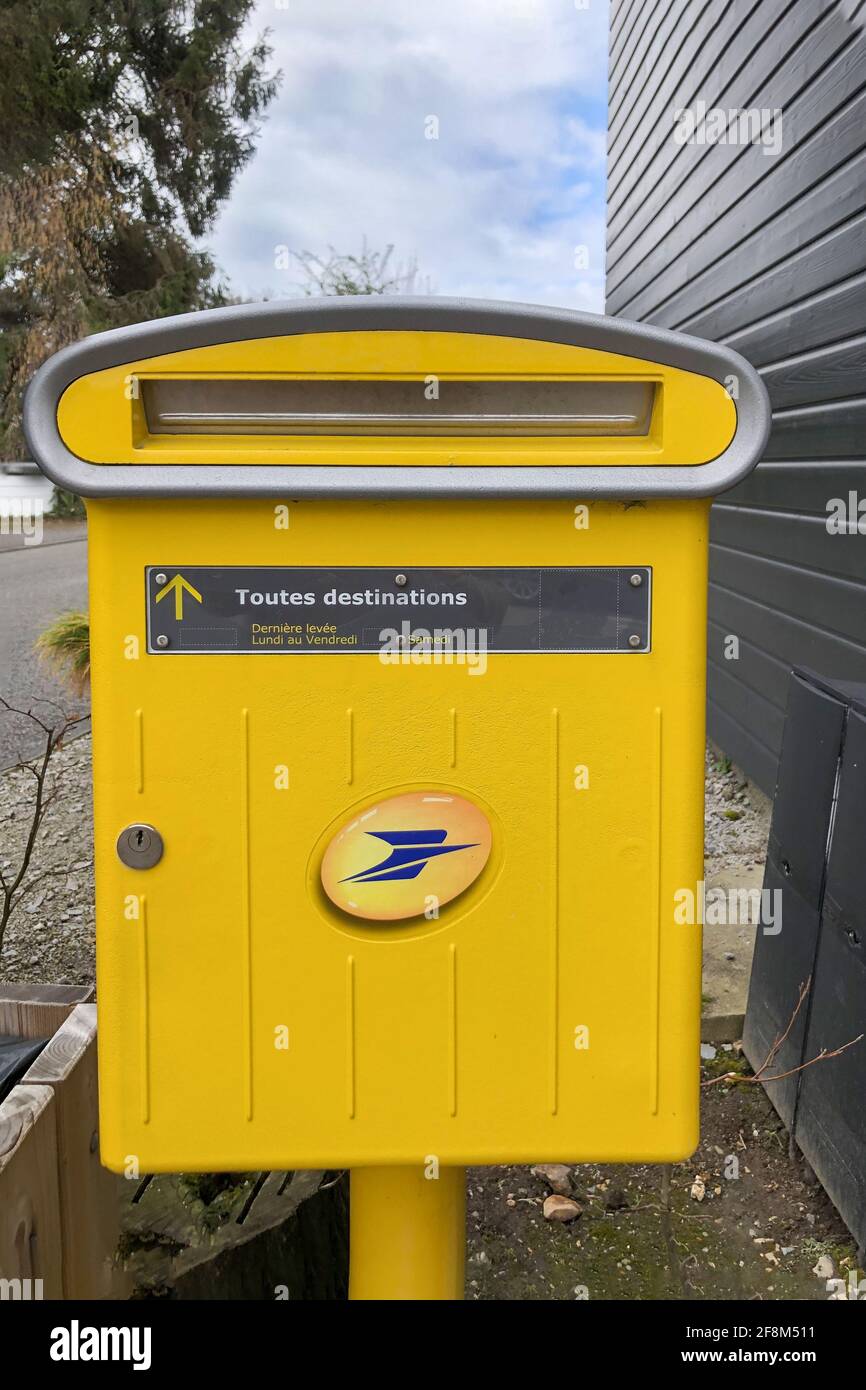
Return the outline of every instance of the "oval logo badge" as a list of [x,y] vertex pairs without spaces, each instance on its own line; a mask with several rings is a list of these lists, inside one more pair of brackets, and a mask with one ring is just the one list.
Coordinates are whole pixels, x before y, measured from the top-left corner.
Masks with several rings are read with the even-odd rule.
[[322,859],[321,880],[325,893],[335,905],[351,915],[374,921],[398,921],[424,915],[431,907],[443,906],[465,891],[478,877],[489,859],[492,842],[491,826],[483,812],[469,800],[454,794],[430,791],[408,793],[392,797],[366,808],[335,834]]

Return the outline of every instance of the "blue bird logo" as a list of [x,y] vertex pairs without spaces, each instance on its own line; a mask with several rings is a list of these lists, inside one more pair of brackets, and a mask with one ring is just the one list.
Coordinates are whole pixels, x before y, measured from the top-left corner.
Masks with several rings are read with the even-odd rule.
[[386,858],[366,869],[349,876],[341,881],[366,883],[417,878],[432,858],[476,847],[476,844],[445,845],[448,831],[442,828],[433,830],[376,832],[371,831],[367,833],[391,846],[391,852]]

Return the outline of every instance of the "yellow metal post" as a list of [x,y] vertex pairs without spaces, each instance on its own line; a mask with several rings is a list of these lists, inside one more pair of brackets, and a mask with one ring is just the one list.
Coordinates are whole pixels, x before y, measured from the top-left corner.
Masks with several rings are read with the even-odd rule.
[[370,1166],[352,1170],[350,1202],[350,1300],[458,1300],[463,1298],[465,1255],[465,1169],[453,1167],[442,1168],[435,1179],[428,1177],[421,1166]]

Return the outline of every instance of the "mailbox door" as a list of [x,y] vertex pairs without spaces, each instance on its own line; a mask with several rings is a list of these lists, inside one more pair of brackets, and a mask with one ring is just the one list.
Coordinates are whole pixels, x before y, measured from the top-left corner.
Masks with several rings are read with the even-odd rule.
[[[132,502],[91,502],[90,523],[103,1158],[120,1169],[135,1155],[142,1171],[407,1163],[435,1154],[443,1163],[682,1158],[697,1142],[701,927],[674,922],[675,893],[701,879],[707,523],[705,502],[593,503],[585,517],[571,502],[291,502],[288,528],[276,527],[272,501]],[[487,567],[492,573],[552,569],[640,571],[651,585],[651,632],[641,650],[489,652],[483,675],[464,664],[384,664],[375,651],[196,650],[207,607],[185,593],[182,624],[175,619],[175,591],[161,603],[173,646],[160,650],[148,626],[147,583],[165,575],[229,574],[229,588],[242,589],[271,569],[276,592],[292,567],[307,573],[336,564],[363,574],[377,566],[411,578],[419,569]],[[489,855],[476,879],[436,911],[437,859],[424,863],[434,911],[411,919],[365,920],[338,907],[322,889],[321,863],[334,838],[384,800],[418,793],[461,798],[480,810],[491,832]],[[164,857],[146,873],[126,866],[114,852],[118,833],[131,823],[151,824],[164,839]],[[370,867],[387,856],[387,845],[371,839]],[[178,630],[190,624],[190,646],[177,646]]]

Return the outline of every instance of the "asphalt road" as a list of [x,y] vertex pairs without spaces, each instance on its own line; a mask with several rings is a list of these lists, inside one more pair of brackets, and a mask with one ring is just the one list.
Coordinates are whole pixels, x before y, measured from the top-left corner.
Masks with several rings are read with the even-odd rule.
[[[18,708],[33,707],[40,717],[56,721],[59,711],[44,702],[53,700],[63,713],[77,714],[88,710],[88,697],[77,698],[42,665],[32,648],[40,632],[62,611],[87,608],[87,547],[85,526],[81,523],[45,523],[43,544],[24,546],[20,537],[3,536],[0,546],[0,695]],[[39,752],[43,739],[27,720],[0,711],[0,769]]]

